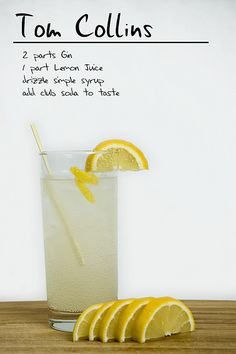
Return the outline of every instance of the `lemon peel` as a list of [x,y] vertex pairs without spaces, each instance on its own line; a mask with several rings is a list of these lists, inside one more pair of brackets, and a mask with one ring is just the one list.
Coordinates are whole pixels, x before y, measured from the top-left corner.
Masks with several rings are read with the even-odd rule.
[[84,197],[91,203],[95,203],[95,198],[93,194],[90,190],[86,185],[86,184],[97,185],[99,182],[99,178],[94,174],[93,173],[80,170],[77,166],[73,166],[70,168],[70,172],[75,176],[75,183],[78,188]]

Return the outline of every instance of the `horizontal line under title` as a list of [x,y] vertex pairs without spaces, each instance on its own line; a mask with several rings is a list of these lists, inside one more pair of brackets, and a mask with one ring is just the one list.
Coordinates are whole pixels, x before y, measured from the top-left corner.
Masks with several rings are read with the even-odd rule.
[[209,44],[209,41],[13,41],[14,44]]

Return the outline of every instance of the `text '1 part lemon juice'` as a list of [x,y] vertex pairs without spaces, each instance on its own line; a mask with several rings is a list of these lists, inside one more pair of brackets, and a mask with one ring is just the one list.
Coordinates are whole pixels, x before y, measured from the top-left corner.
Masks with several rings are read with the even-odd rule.
[[41,153],[42,163],[42,202],[46,269],[47,293],[49,312],[49,323],[53,328],[61,330],[72,331],[76,318],[85,308],[94,303],[101,303],[117,298],[117,180],[116,173],[112,171],[94,173],[84,171],[88,157],[103,152],[70,151],[72,152],[45,152]]

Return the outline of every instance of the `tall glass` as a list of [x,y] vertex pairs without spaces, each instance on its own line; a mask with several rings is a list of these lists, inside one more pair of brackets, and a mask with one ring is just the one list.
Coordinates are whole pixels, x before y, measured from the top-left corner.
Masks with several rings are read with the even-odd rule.
[[49,311],[49,325],[57,330],[72,331],[75,321],[81,312],[91,304],[109,301],[117,298],[117,176],[112,172],[96,174],[99,181],[97,185],[84,184],[92,192],[95,202],[90,203],[75,183],[75,178],[70,171],[70,167],[76,166],[84,170],[87,158],[92,154],[101,154],[101,152],[79,151],[58,152],[45,152],[41,154],[42,178],[41,177],[44,236],[47,290],[47,295]]

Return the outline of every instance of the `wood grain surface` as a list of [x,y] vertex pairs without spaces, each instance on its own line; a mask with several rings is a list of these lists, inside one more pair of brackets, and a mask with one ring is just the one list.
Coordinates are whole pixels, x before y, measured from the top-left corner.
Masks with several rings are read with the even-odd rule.
[[156,341],[143,344],[139,344],[134,342],[120,343],[113,343],[103,344],[99,342],[92,342],[84,341],[72,343],[72,334],[53,330],[49,327],[47,321],[47,302],[4,302],[0,303],[0,353],[81,353],[113,353],[117,354],[122,353],[150,354],[154,353],[199,354],[208,353],[224,354],[236,353],[236,301],[184,301],[192,309],[196,322],[196,331],[189,333],[176,335]]

